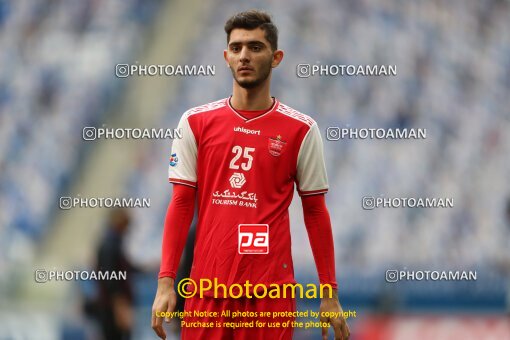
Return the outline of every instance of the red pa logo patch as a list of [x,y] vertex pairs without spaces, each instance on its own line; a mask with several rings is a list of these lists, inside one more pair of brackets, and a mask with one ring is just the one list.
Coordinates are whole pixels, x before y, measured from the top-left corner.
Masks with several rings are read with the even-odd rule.
[[238,250],[239,254],[269,254],[269,226],[266,224],[240,224],[238,227]]

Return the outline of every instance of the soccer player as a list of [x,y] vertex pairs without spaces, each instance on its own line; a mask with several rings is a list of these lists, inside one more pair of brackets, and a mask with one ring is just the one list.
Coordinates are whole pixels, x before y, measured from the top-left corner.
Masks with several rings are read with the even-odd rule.
[[[198,206],[198,220],[191,277],[197,284],[202,279],[214,280],[228,287],[234,284],[262,284],[268,287],[272,284],[295,283],[291,247],[288,208],[292,200],[295,183],[302,202],[305,223],[321,284],[330,284],[333,289],[321,299],[320,312],[334,312],[340,317],[332,318],[322,316],[320,321],[333,327],[336,339],[347,339],[350,333],[338,301],[333,240],[330,219],[324,195],[328,190],[322,143],[319,128],[313,119],[285,105],[270,95],[271,70],[280,64],[285,53],[277,48],[277,29],[266,12],[251,10],[234,15],[226,22],[227,48],[224,52],[224,58],[233,75],[233,91],[231,97],[190,109],[184,113],[179,123],[183,138],[173,141],[169,170],[169,180],[173,185],[173,194],[167,211],[163,236],[162,259],[152,317],[152,327],[160,338],[166,338],[161,319],[156,313],[173,311],[176,301],[174,282],[179,262],[194,213],[195,201]],[[185,311],[199,311],[218,312],[217,317],[203,317],[185,316],[184,320],[195,327],[182,326],[182,339],[292,339],[293,327],[220,327],[226,323],[254,320],[249,318],[234,318],[221,311],[243,311],[252,316],[262,312],[292,312],[296,310],[295,300],[290,294],[274,299],[249,297],[247,291],[242,298],[212,296],[212,292],[204,297],[195,296],[186,300]],[[278,314],[276,318],[257,319],[265,322],[295,320]],[[322,337],[327,340],[328,327],[322,327]]]

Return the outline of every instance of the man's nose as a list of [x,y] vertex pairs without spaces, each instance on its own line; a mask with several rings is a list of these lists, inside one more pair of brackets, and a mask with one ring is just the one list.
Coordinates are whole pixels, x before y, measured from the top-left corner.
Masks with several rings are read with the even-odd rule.
[[249,62],[250,59],[249,50],[247,47],[242,47],[240,55],[240,61],[243,62]]

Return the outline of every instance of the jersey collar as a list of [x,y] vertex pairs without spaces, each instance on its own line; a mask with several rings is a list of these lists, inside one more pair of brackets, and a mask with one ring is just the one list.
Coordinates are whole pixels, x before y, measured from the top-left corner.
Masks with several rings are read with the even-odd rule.
[[231,109],[231,111],[244,121],[246,123],[250,122],[254,120],[259,119],[267,115],[268,115],[277,109],[279,105],[279,101],[274,97],[272,97],[273,99],[273,105],[267,110],[259,115],[256,116],[251,118],[244,117],[242,114],[232,107],[231,102],[231,97],[233,96],[231,96],[227,98],[226,99],[227,106]]

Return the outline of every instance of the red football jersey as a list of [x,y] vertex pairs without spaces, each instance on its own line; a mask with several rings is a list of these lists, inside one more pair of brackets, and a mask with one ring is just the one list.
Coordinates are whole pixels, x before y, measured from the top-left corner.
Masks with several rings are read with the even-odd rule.
[[327,192],[328,188],[321,135],[316,122],[311,118],[281,103],[276,98],[270,109],[253,118],[247,118],[230,106],[230,97],[191,109],[184,113],[179,123],[183,138],[173,141],[169,170],[169,182],[197,187],[198,221],[191,278],[198,280],[202,278],[215,279],[228,286],[234,283],[269,284],[295,283],[291,249],[291,242],[288,209],[293,197],[295,182],[300,195],[309,195]]

